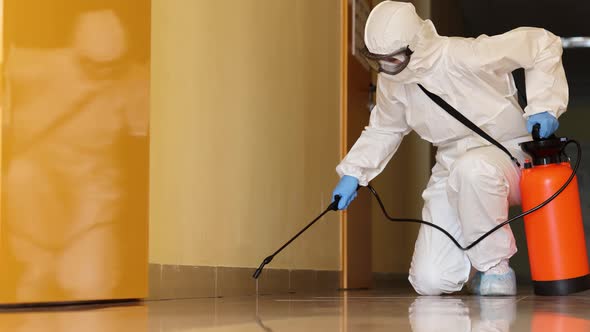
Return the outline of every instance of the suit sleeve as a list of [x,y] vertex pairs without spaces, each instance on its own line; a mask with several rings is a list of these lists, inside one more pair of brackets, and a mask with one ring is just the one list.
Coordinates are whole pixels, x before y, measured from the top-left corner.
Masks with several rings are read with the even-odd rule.
[[404,136],[411,131],[406,122],[404,106],[398,99],[393,96],[381,77],[379,77],[377,87],[377,102],[371,113],[369,125],[365,127],[361,135],[348,153],[336,169],[340,176],[347,175],[356,177],[359,181],[360,185],[365,186],[374,178],[381,173],[398,148]]
[[465,48],[467,54],[460,54],[472,67],[501,74],[509,73],[518,68],[524,68],[526,77],[526,88],[528,105],[525,109],[525,117],[548,111],[557,118],[566,111],[569,96],[567,81],[562,62],[562,46],[560,38],[546,30],[538,28],[529,28],[523,27],[495,36],[489,36],[483,35],[471,41],[469,47]]

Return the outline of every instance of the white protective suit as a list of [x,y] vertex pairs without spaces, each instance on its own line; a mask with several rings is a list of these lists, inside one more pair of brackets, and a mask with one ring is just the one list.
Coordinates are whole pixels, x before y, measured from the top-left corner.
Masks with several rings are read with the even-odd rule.
[[[522,163],[525,156],[517,144],[531,139],[526,130],[526,117],[546,111],[557,117],[565,112],[568,101],[568,87],[561,60],[562,48],[560,39],[548,31],[537,28],[519,28],[498,36],[481,36],[475,39],[439,36],[430,20],[420,20],[411,4],[386,1],[376,6],[368,18],[365,36],[366,47],[373,53],[387,54],[400,48],[400,38],[414,52],[407,67],[397,75],[379,74],[377,86],[377,106],[371,111],[370,122],[345,158],[336,168],[339,175],[355,176],[363,187],[381,172],[397,150],[403,137],[413,130],[438,148],[431,178],[424,193],[423,219],[435,223],[448,231],[465,246],[508,217],[508,206],[520,203],[519,181],[521,171],[506,154],[463,125],[430,100],[417,83],[439,96],[502,144]],[[514,255],[517,250],[509,225],[498,231],[467,252],[460,251],[444,234],[424,224],[419,231],[408,279],[420,295],[435,295],[460,291],[467,280],[472,266],[479,271],[486,271]],[[517,101],[517,92],[511,72],[519,68],[525,68],[528,104],[523,112]],[[416,31],[408,38],[407,30]],[[403,25],[409,23],[409,28],[405,30]]]

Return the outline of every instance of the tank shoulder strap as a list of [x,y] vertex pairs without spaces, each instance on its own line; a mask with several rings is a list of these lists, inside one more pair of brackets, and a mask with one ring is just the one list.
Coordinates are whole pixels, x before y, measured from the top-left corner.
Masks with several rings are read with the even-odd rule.
[[497,147],[508,155],[513,162],[520,168],[520,164],[516,158],[509,152],[509,150],[476,125],[462,114],[436,94],[432,93],[420,84],[418,84],[421,90],[433,101],[440,107],[457,120],[489,142]]

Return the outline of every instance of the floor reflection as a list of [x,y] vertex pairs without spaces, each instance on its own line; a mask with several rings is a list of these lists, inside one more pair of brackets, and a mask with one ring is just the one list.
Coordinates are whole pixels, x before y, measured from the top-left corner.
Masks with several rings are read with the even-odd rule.
[[[485,298],[468,296],[460,297],[417,297],[410,293],[353,293],[318,296],[272,296],[255,298],[211,299],[165,302],[154,302],[149,305],[150,326],[158,325],[164,331],[306,331],[477,331],[590,331],[590,317],[586,314],[590,309],[590,294],[572,296],[564,298],[546,298],[531,296]],[[174,311],[174,317],[167,316]]]
[[459,332],[466,331],[487,331],[510,332],[510,326],[515,320],[517,308],[516,304],[517,298],[510,297],[504,298],[487,298],[481,297],[474,301],[468,305],[463,299],[447,298],[435,298],[426,297],[416,299],[409,308],[409,318],[413,332],[436,331],[436,330],[445,331],[454,331]]
[[551,298],[528,296],[485,298],[468,296],[454,297],[417,297],[410,293],[355,292],[351,293],[324,294],[320,296],[302,295],[280,295],[259,297],[223,298],[147,302],[141,305],[95,308],[75,308],[55,309],[32,312],[0,312],[0,331],[45,331],[49,332],[94,331],[182,332],[203,331],[256,331],[260,332],[303,331],[450,331],[454,332],[471,331],[526,331],[539,332],[552,331],[585,332],[590,331],[590,293],[560,298]]

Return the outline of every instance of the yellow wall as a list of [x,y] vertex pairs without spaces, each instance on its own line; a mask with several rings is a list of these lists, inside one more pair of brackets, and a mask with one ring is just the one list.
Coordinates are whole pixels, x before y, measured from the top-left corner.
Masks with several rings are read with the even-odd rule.
[[[151,186],[150,263],[246,267],[254,267],[328,205],[331,189],[338,179],[334,169],[338,161],[339,137],[340,0],[256,0],[222,1],[153,0],[152,67]],[[332,213],[274,261],[271,268],[339,270],[339,227],[337,214]]]

